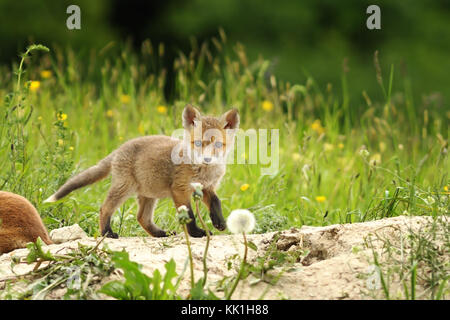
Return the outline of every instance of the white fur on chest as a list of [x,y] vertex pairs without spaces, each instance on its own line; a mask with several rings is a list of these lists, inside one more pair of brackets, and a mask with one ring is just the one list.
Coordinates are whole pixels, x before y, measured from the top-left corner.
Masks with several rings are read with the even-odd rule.
[[218,185],[226,170],[226,166],[219,164],[217,165],[209,165],[199,166],[196,171],[196,173],[191,182],[200,182],[205,188],[213,186],[214,187]]

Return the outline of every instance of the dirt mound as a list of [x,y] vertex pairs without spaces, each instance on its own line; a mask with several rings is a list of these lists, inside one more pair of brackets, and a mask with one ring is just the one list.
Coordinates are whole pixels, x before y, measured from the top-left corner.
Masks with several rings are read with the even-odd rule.
[[[258,299],[264,290],[268,288],[265,299],[369,299],[367,279],[363,276],[369,272],[372,252],[364,246],[365,239],[370,233],[393,239],[412,230],[418,230],[430,221],[429,217],[409,217],[401,216],[371,222],[317,227],[305,226],[301,228],[263,234],[248,235],[248,239],[256,245],[257,251],[249,250],[249,262],[255,262],[257,257],[263,256],[271,246],[276,246],[278,251],[297,253],[299,257],[289,270],[283,273],[276,284],[272,286],[263,281],[256,282],[252,275],[240,283],[234,299]],[[177,273],[181,273],[187,257],[187,250],[184,238],[179,235],[168,238],[153,238],[149,237],[135,238],[105,239],[105,242],[111,250],[123,250],[129,251],[130,259],[144,265],[143,271],[150,274],[157,268],[163,273],[165,263],[172,258],[177,262]],[[231,276],[235,274],[234,268],[228,269],[229,265],[237,262],[237,255],[243,256],[242,237],[230,235],[219,235],[211,238],[208,260],[208,284],[212,290],[217,292],[217,283],[225,276]],[[203,275],[202,256],[206,239],[191,239],[196,279]],[[20,249],[0,257],[0,280],[14,276],[10,268],[12,256],[23,257],[27,255],[27,249]],[[96,239],[88,238],[48,246],[52,253],[63,253],[70,248],[76,248],[79,242],[88,245],[96,245]],[[20,264],[13,269],[17,276],[32,271],[33,266]],[[180,293],[187,293],[189,282],[189,272],[185,272]],[[277,266],[269,272],[275,276],[283,266]],[[374,242],[375,247],[382,246],[382,242]]]

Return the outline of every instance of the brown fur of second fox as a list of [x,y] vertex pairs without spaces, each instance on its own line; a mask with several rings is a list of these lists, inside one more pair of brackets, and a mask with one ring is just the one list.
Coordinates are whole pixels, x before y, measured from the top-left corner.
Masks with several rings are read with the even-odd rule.
[[36,209],[28,200],[21,196],[10,192],[0,191],[0,254],[9,252],[19,248],[24,248],[28,242],[35,242],[39,236],[47,245],[52,243],[45,227]]
[[[189,234],[194,237],[201,237],[206,235],[205,231],[199,228],[196,224],[190,201],[193,189],[190,183],[195,182],[203,183],[203,201],[208,207],[213,225],[220,230],[224,230],[226,226],[222,213],[221,204],[215,190],[226,171],[226,164],[174,164],[171,159],[172,149],[183,141],[166,136],[156,135],[137,138],[126,142],[96,165],[71,178],[53,195],[45,202],[53,202],[60,199],[72,191],[105,178],[110,172],[112,176],[111,186],[106,199],[101,207],[99,221],[101,234],[114,238],[118,238],[117,234],[112,231],[110,224],[111,216],[120,205],[132,195],[137,194],[139,208],[137,219],[141,226],[151,235],[157,237],[167,236],[166,232],[158,227],[153,221],[153,213],[158,199],[172,197],[176,208],[184,204],[188,208],[191,221],[187,226]],[[224,139],[222,148],[226,151],[227,145],[232,147],[232,139],[227,143],[226,129],[239,129],[239,115],[236,109],[232,109],[220,117],[202,116],[198,110],[191,105],[187,105],[182,114],[184,128],[190,132],[193,145],[195,121],[201,121],[203,133],[209,129],[217,129],[223,132]]]

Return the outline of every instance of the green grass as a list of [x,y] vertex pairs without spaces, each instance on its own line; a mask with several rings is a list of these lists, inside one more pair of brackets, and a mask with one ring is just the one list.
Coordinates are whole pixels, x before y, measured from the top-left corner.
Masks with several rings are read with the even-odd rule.
[[[181,127],[181,113],[186,102],[195,103],[204,113],[218,115],[232,106],[240,110],[242,130],[263,128],[280,130],[280,169],[275,176],[260,176],[260,165],[230,165],[218,191],[225,217],[235,208],[247,208],[254,212],[257,220],[257,232],[280,230],[295,226],[358,222],[400,215],[436,215],[449,214],[448,140],[450,112],[438,113],[432,98],[414,102],[407,79],[402,87],[392,87],[397,68],[392,67],[389,75],[382,75],[375,60],[373,80],[379,82],[384,101],[374,101],[364,92],[360,92],[367,104],[360,105],[348,99],[350,89],[346,73],[342,74],[342,82],[319,87],[311,76],[305,83],[293,84],[277,79],[268,72],[269,62],[264,60],[248,61],[243,46],[226,44],[224,38],[221,43],[195,44],[188,55],[180,54],[173,67],[176,77],[172,98],[168,102],[163,94],[167,71],[163,68],[164,50],[162,46],[155,48],[148,42],[143,43],[141,53],[133,53],[128,46],[109,45],[100,51],[80,54],[69,49],[50,48],[50,53],[33,53],[25,61],[26,71],[19,82],[13,71],[18,71],[18,65],[0,67],[0,96],[5,97],[0,116],[0,189],[18,193],[28,198],[38,209],[49,229],[77,223],[91,235],[98,235],[98,211],[109,187],[109,179],[74,192],[56,204],[42,204],[43,200],[49,196],[71,176],[96,163],[127,140],[138,136],[156,134],[171,134],[174,129]],[[135,219],[138,204],[131,198],[114,215],[112,228],[122,236],[146,235]],[[160,227],[180,231],[172,201],[162,200],[156,210],[156,221]],[[41,83],[37,90],[26,89],[26,80]],[[235,49],[233,54],[223,54],[223,47]],[[165,106],[167,113],[159,113],[157,106]],[[51,70],[51,76],[44,78],[43,70]],[[240,190],[243,184],[249,184],[247,191]],[[263,102],[273,109],[268,111],[263,108]],[[207,224],[213,229],[208,217]]]
[[[448,258],[450,247],[450,239],[449,235],[450,227],[447,215],[432,220],[425,226],[417,230],[409,229],[406,235],[399,232],[389,239],[385,236],[371,235],[366,238],[365,246],[372,250],[373,259],[372,263],[378,270],[381,290],[371,290],[368,295],[379,299],[419,299],[446,300],[450,292],[449,279],[449,263]],[[379,250],[375,249],[373,244],[377,241],[382,244]]]

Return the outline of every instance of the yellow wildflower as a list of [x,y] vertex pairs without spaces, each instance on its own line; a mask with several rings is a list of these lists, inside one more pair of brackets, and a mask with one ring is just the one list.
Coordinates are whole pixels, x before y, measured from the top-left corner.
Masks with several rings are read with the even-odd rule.
[[314,131],[320,135],[324,133],[325,131],[326,130],[322,127],[321,122],[319,119],[317,119],[312,123],[311,127]]
[[167,107],[162,105],[158,105],[160,106],[157,106],[157,112],[161,114],[166,114],[167,112]]
[[327,151],[332,151],[334,149],[334,145],[329,143],[324,143],[324,150]]
[[273,109],[274,106],[273,103],[267,100],[265,100],[262,102],[262,106],[263,110],[268,111],[274,110]]
[[143,135],[145,132],[144,126],[143,126],[142,122],[141,122],[138,127],[138,132]]
[[375,153],[371,158],[369,162],[371,165],[376,166],[374,165],[379,165],[381,162],[381,157],[380,153]]
[[241,185],[240,189],[241,191],[245,191],[249,188],[249,184],[244,184],[242,185]]
[[338,146],[339,149],[343,149],[344,148],[344,144],[343,143],[339,143]]
[[449,190],[448,186],[444,186],[443,190],[444,188],[444,191],[448,192]]
[[326,197],[324,196],[316,196],[315,198],[317,202],[322,203],[326,201]]
[[51,77],[52,75],[52,71],[48,70],[42,70],[40,74],[43,79],[47,79]]
[[114,114],[113,110],[107,110],[106,114],[107,116],[107,117],[111,118],[115,115]]
[[121,135],[119,138],[119,141],[123,141],[123,137]]
[[73,151],[74,149],[73,145],[72,147],[71,145],[69,148],[70,151]]
[[29,88],[31,91],[36,92],[40,87],[40,81],[31,81]]
[[131,98],[129,95],[121,95],[120,98],[121,103],[126,104],[128,104],[130,102]]
[[58,114],[57,118],[59,119],[57,120],[64,121],[67,119],[67,116],[68,118],[67,114],[63,113],[59,113],[61,114]]
[[38,116],[37,120],[40,121],[42,121],[43,117],[42,119],[42,116]]

